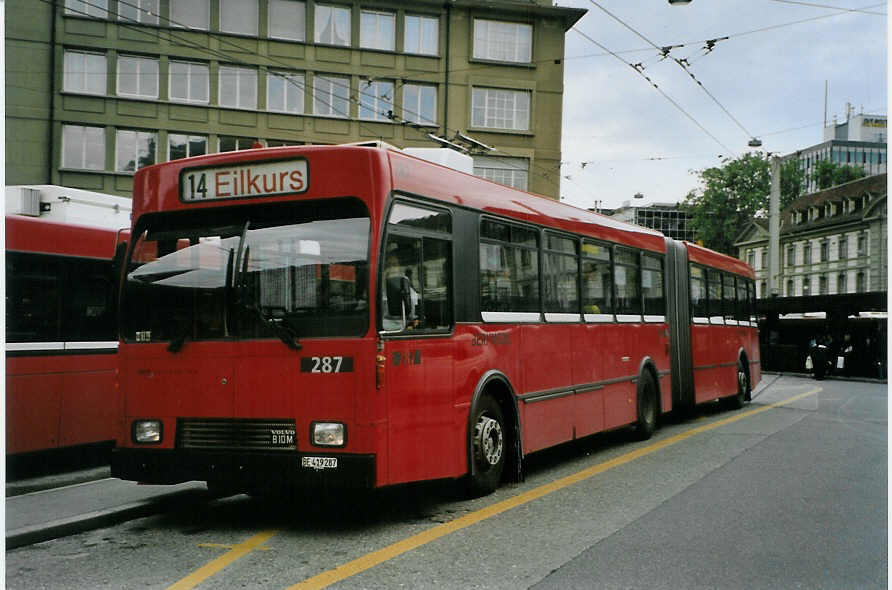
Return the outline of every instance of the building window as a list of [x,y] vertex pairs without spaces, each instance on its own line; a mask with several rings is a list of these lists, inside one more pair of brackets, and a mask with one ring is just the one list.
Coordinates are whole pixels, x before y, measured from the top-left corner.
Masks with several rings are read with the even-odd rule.
[[314,114],[328,116],[345,118],[349,116],[349,98],[350,78],[318,75],[314,79],[313,97],[314,101]]
[[306,6],[305,2],[290,0],[270,0],[269,6],[268,37],[304,42],[305,38],[306,18]]
[[343,46],[350,46],[351,42],[350,8],[330,5],[315,4],[315,43]]
[[808,265],[812,263],[812,259],[811,244],[807,242],[804,246],[803,251],[803,264]]
[[129,1],[118,1],[118,16],[119,20],[129,21],[143,24],[158,25],[158,0],[127,0]]
[[395,25],[396,17],[395,13],[364,10],[361,11],[360,32],[360,47],[364,48],[391,51],[395,51]]
[[258,143],[256,139],[252,138],[225,136],[220,136],[218,139],[218,152],[226,152],[251,149]]
[[304,114],[304,99],[305,79],[303,74],[293,74],[282,72],[271,72],[267,76],[267,110],[277,112],[285,112],[295,114]]
[[156,134],[152,132],[147,132],[124,130],[117,130],[116,137],[116,163],[115,170],[119,172],[133,172],[145,166],[154,164],[156,160]]
[[819,278],[819,292],[821,295],[825,295],[829,293],[829,287],[828,278],[826,274],[822,274]]
[[867,238],[866,234],[862,233],[858,235],[857,242],[857,256],[862,257],[867,256],[868,253],[867,248]]
[[179,134],[168,134],[168,161],[201,155],[207,154],[207,137],[201,136],[191,136]]
[[169,66],[169,94],[170,100],[207,104],[209,100],[209,69],[207,64],[170,61]]
[[209,0],[170,0],[170,25],[174,27],[179,27],[202,30],[209,30],[210,15]]
[[805,296],[809,296],[810,294],[810,279],[809,277],[805,277],[804,279],[803,277],[802,295]]
[[837,282],[837,293],[842,294],[847,293],[847,274],[843,272],[838,275]]
[[794,288],[794,283],[792,279],[788,279],[786,283],[786,296],[793,296],[795,295]]
[[473,58],[479,59],[520,63],[531,63],[532,36],[532,26],[528,24],[505,22],[480,19],[474,19],[474,35]]
[[761,281],[760,286],[760,298],[767,298],[769,294],[768,295],[767,288],[767,282],[765,281]]
[[839,237],[839,250],[838,257],[840,260],[844,260],[848,259],[848,236],[844,234]]
[[65,51],[64,60],[63,91],[70,92],[105,95],[107,90],[107,68],[105,55],[73,51]]
[[439,42],[438,38],[439,30],[439,19],[435,17],[406,15],[404,22],[404,52],[409,53],[425,55],[437,55],[439,51]]
[[158,59],[133,56],[119,56],[117,62],[117,95],[122,96],[150,99],[158,99],[158,91],[159,63]]
[[795,266],[795,248],[792,244],[786,247],[786,266]]
[[829,261],[829,241],[825,239],[820,242],[820,261],[825,262]]
[[108,18],[108,0],[65,0],[65,15],[84,16],[103,19]]
[[246,109],[257,109],[257,71],[253,69],[230,66],[219,66],[219,106]]
[[404,120],[424,125],[436,125],[437,101],[437,90],[435,86],[411,84],[405,84],[403,87],[403,103],[402,108]]
[[220,0],[220,32],[254,36],[258,36],[259,16],[258,0]]
[[92,127],[72,125],[63,125],[62,134],[62,160],[61,164],[63,168],[93,170],[105,170],[105,129],[101,127]]
[[866,283],[866,275],[863,271],[857,272],[856,281],[856,293],[862,293],[866,292],[867,288]]
[[747,262],[749,266],[754,268],[755,266],[755,251],[751,249],[747,251]]
[[767,249],[763,249],[761,252],[760,261],[761,265],[761,269],[764,270],[768,268],[767,255]]
[[528,130],[530,115],[530,92],[487,88],[474,88],[472,94],[472,126],[484,128],[491,128],[515,130]]
[[522,190],[528,190],[529,160],[525,158],[509,157],[477,156],[474,160],[474,174],[492,181]]
[[362,119],[384,121],[390,120],[393,112],[393,104],[394,86],[393,82],[364,80],[360,82],[360,93],[359,118]]

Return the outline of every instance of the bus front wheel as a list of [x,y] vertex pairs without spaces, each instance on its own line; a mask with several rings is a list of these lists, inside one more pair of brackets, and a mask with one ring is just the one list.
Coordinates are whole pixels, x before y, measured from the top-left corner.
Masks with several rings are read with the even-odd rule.
[[468,490],[471,495],[476,496],[485,495],[494,491],[500,484],[506,460],[507,444],[505,423],[503,413],[499,405],[492,396],[486,395],[481,399],[474,413],[471,428],[471,458],[473,462],[468,479]]
[[742,363],[738,360],[737,369],[737,390],[736,394],[728,399],[728,406],[732,409],[739,409],[743,407],[749,391],[749,377]]

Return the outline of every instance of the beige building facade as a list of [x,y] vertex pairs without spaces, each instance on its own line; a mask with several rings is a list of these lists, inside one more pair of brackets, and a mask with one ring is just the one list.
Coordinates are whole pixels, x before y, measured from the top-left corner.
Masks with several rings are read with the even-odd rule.
[[466,148],[473,157],[475,174],[557,199],[559,195],[564,36],[585,10],[555,7],[548,1],[435,2],[431,0],[327,2],[286,0],[11,0],[6,3],[6,180],[9,185],[48,184],[130,196],[134,171],[143,166],[183,157],[262,145],[329,144],[379,140],[401,147],[438,147],[431,135]]

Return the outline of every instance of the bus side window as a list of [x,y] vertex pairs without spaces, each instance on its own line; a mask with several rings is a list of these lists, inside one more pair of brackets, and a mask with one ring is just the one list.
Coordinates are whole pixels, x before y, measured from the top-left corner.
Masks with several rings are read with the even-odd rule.
[[709,269],[707,270],[708,292],[708,310],[711,323],[719,324],[723,324],[722,305],[722,280],[720,271]]
[[692,321],[705,320],[709,315],[708,311],[707,296],[706,273],[704,269],[698,266],[690,265],[690,300]]
[[613,280],[611,254],[611,250],[609,246],[583,240],[582,249],[582,283],[583,313],[588,314],[596,314],[613,315]]
[[663,262],[662,258],[655,255],[643,254],[642,277],[642,287],[644,303],[644,315],[657,317],[660,316],[665,316],[666,309],[663,285]]
[[723,313],[726,323],[735,320],[736,298],[735,279],[733,275],[727,274],[722,274],[723,290]]
[[614,281],[616,300],[616,315],[642,315],[642,304],[640,284],[640,259],[639,252],[628,248],[617,247],[615,256]]

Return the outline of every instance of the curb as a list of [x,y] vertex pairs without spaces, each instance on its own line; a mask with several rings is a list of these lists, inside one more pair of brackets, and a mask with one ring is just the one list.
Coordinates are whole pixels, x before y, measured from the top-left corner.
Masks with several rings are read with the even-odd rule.
[[175,492],[147,500],[128,503],[114,508],[95,511],[75,516],[7,531],[5,543],[8,550],[117,524],[134,519],[149,516],[170,508],[170,505],[191,500],[205,500],[211,497],[207,491],[191,489]]

